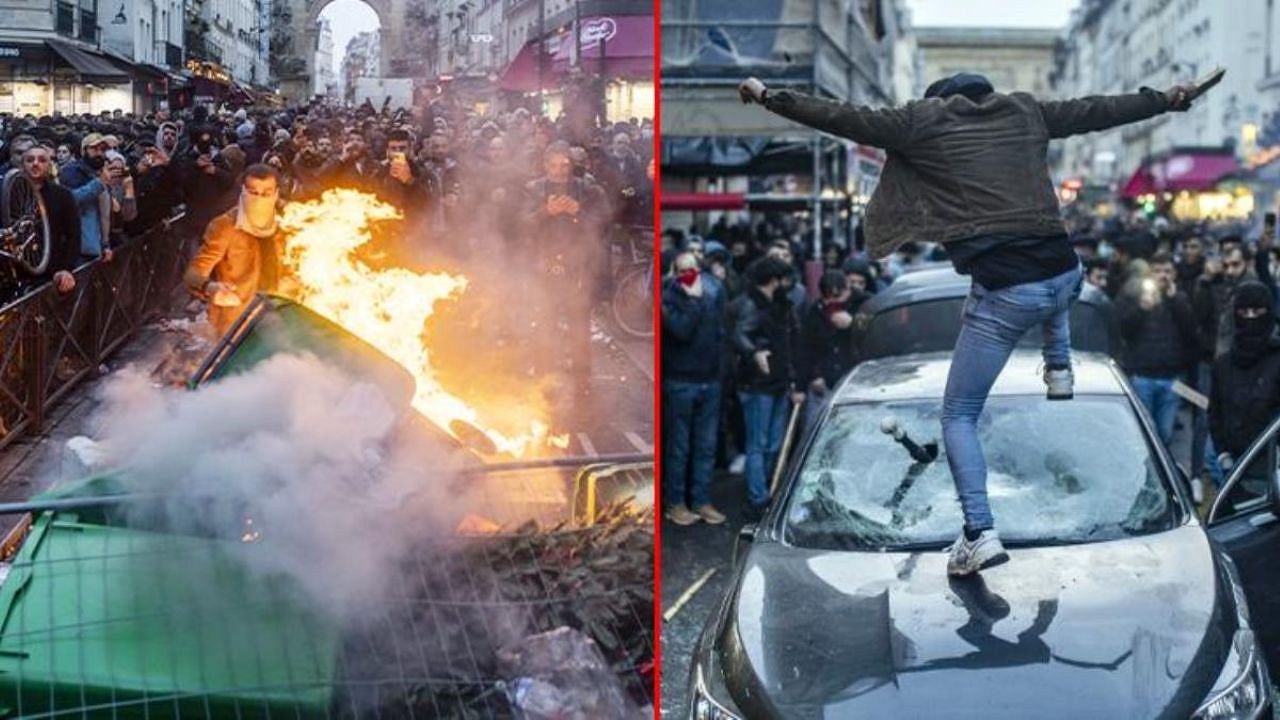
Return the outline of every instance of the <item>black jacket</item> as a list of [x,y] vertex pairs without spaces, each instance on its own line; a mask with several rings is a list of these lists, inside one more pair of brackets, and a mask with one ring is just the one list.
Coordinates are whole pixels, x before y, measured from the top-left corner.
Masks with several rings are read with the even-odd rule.
[[[852,328],[838,329],[832,323],[822,300],[812,304],[805,312],[801,321],[799,351],[797,359],[797,373],[800,386],[806,386],[819,378],[823,379],[828,389],[833,389],[838,381],[853,365]],[[849,312],[846,305],[840,308]]]
[[46,182],[40,192],[48,216],[50,233],[50,261],[45,272],[34,281],[38,285],[51,280],[56,273],[64,270],[73,272],[79,260],[81,244],[81,224],[75,201],[70,191],[66,188],[51,182]]
[[1179,292],[1171,298],[1162,298],[1151,311],[1142,310],[1136,297],[1128,293],[1121,294],[1116,301],[1116,314],[1123,346],[1123,366],[1127,373],[1146,377],[1171,378],[1183,372],[1196,356],[1198,339],[1191,304],[1185,294]]
[[1194,314],[1198,339],[1198,349],[1200,360],[1211,362],[1226,353],[1230,346],[1232,332],[1230,316],[1235,285],[1226,280],[1223,276],[1214,277],[1202,276],[1197,284],[1194,299]]
[[1091,132],[1150,118],[1170,108],[1165,94],[1146,88],[1135,94],[1041,101],[1026,93],[991,93],[976,102],[963,95],[912,101],[897,108],[868,108],[814,97],[787,90],[769,90],[764,103],[766,109],[816,129],[889,151],[877,188],[868,204],[864,228],[869,253],[881,259],[908,241],[948,241],[998,233],[1044,236],[1066,233],[1046,160],[1049,140]]
[[1214,363],[1209,410],[1209,427],[1215,446],[1219,452],[1227,452],[1238,458],[1280,412],[1280,337],[1273,335],[1269,354],[1250,367],[1241,367],[1232,362],[1232,351],[1221,357]]
[[[796,379],[794,350],[798,334],[795,311],[779,289],[771,301],[753,286],[733,303],[733,321],[732,343],[737,356],[737,388],[745,392],[782,393],[793,387]],[[754,358],[755,352],[769,350],[769,372],[766,376],[760,370]]]
[[720,381],[726,334],[726,301],[724,287],[713,278],[703,274],[703,292],[700,298],[691,297],[672,279],[665,284],[662,296],[662,344],[661,379],[682,382],[710,383]]

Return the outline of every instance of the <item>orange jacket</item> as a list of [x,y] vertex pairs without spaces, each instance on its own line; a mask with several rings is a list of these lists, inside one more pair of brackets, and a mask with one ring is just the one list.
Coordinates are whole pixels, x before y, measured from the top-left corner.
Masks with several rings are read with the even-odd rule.
[[236,208],[217,216],[207,226],[201,246],[184,275],[184,281],[192,293],[208,301],[203,289],[210,280],[233,285],[242,303],[235,307],[216,306],[210,302],[208,308],[210,322],[220,335],[226,332],[258,292],[276,290],[279,277],[279,260],[282,246],[279,233],[270,238],[258,238],[235,227]]

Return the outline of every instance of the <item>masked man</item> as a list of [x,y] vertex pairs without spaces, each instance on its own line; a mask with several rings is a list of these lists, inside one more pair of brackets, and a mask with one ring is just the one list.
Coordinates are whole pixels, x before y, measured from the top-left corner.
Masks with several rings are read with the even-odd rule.
[[209,319],[219,337],[226,332],[258,292],[276,290],[280,279],[280,247],[277,227],[276,204],[278,193],[278,173],[269,165],[257,164],[246,168],[238,203],[233,209],[214,218],[208,226],[200,249],[184,275],[184,281],[192,293],[209,302]]

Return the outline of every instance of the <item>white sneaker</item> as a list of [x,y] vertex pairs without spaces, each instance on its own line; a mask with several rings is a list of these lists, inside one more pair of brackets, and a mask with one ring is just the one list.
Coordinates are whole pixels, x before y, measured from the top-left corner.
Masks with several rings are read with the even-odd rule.
[[728,472],[733,475],[742,475],[745,470],[745,463],[746,459],[744,454],[740,454],[735,456],[729,465]]
[[1191,480],[1191,488],[1194,502],[1197,504],[1203,503],[1204,499],[1204,483],[1200,478],[1196,477]]
[[1054,370],[1045,369],[1044,374],[1044,381],[1047,387],[1047,400],[1067,400],[1073,398],[1073,372],[1070,368]]
[[994,529],[988,529],[981,532],[976,540],[968,541],[962,531],[958,538],[949,549],[950,554],[947,567],[948,574],[954,576],[965,576],[1008,562],[1009,557]]

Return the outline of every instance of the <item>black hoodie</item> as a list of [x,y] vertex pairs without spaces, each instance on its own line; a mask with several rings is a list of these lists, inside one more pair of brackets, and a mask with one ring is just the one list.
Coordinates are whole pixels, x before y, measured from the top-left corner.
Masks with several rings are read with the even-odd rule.
[[1232,348],[1214,363],[1209,412],[1210,430],[1217,450],[1239,457],[1280,412],[1280,336],[1277,332],[1273,297],[1265,285],[1255,281],[1245,281],[1236,289],[1232,308],[1255,307],[1266,309],[1265,315],[1247,321],[1236,317]]

